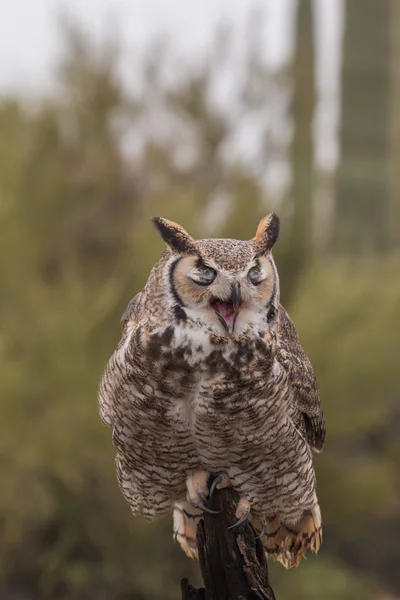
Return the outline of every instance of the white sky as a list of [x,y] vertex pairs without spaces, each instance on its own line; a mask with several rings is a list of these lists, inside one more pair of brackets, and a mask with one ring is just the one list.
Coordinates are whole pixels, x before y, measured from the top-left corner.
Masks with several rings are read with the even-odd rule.
[[[61,13],[74,16],[90,33],[101,39],[107,31],[110,21],[120,31],[125,47],[133,53],[145,47],[156,33],[166,33],[172,40],[176,49],[190,60],[206,51],[216,26],[225,18],[232,22],[239,39],[251,10],[257,6],[265,6],[267,10],[265,41],[266,55],[272,67],[287,61],[293,48],[293,21],[291,17],[296,0],[76,0],[0,0],[0,94],[12,91],[28,94],[36,94],[51,88],[53,71],[60,53],[62,40],[56,17]],[[342,0],[314,0],[317,19],[316,29],[318,48],[317,80],[320,96],[316,119],[317,135],[317,158],[319,163],[329,166],[335,164],[337,149],[335,133],[338,115],[338,98],[340,47]]]
[[[257,3],[253,0],[205,0],[196,2],[184,0],[0,0],[0,85],[2,89],[29,88],[36,89],[48,83],[50,73],[60,49],[61,41],[57,24],[57,17],[60,13],[72,15],[93,34],[100,36],[105,33],[110,19],[116,24],[128,47],[132,48],[143,47],[155,33],[166,32],[180,48],[192,55],[206,49],[215,26],[225,17],[232,21],[236,29],[240,29],[250,11]],[[285,46],[286,36],[280,36],[281,26],[271,28],[272,34],[276,33],[273,48],[274,58],[282,54],[281,47]],[[280,0],[283,10],[275,11],[273,3],[267,0],[272,19],[282,22],[285,11],[285,5],[290,5],[293,0]]]

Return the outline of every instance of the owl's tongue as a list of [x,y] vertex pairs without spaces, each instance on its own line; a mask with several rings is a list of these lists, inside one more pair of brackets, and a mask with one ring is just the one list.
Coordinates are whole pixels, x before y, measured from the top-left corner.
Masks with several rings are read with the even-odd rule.
[[218,316],[222,317],[223,321],[227,324],[228,329],[232,331],[236,315],[236,311],[235,310],[232,302],[223,302],[216,299],[212,304],[213,307]]

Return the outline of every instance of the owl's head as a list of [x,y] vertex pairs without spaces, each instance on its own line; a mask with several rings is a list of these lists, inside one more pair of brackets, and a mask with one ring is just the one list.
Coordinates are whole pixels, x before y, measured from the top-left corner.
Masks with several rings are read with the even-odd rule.
[[279,234],[279,217],[272,213],[260,221],[253,240],[243,241],[228,239],[208,239],[194,240],[183,227],[171,221],[156,216],[153,221],[170,250],[170,258],[166,264],[169,291],[172,302],[185,312],[190,318],[203,323],[221,335],[238,335],[251,327],[264,326],[275,318],[279,304],[279,281],[276,267],[271,252]]

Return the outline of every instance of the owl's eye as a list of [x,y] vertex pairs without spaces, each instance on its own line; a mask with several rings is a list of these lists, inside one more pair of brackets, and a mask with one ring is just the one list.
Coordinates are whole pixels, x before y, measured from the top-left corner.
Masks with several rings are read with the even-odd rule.
[[262,274],[259,267],[260,266],[255,266],[250,269],[248,273],[248,277],[250,281],[253,285],[259,285],[263,280],[262,278],[261,280]]
[[205,268],[190,274],[191,279],[197,284],[206,286],[211,284],[215,280],[216,274],[215,270],[209,268]]

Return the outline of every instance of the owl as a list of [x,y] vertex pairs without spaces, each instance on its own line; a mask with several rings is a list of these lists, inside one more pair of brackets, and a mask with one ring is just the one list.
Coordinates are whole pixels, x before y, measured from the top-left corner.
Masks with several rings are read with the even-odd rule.
[[100,417],[112,428],[112,439],[116,449],[116,468],[119,485],[133,513],[152,519],[172,509],[174,537],[189,557],[197,557],[196,528],[205,511],[212,512],[212,495],[215,489],[232,486],[240,496],[236,513],[238,524],[248,519],[256,530],[267,553],[288,568],[297,564],[308,549],[317,552],[322,541],[321,514],[317,498],[312,453],[322,451],[325,435],[325,423],[313,369],[300,343],[290,317],[280,303],[279,276],[271,253],[279,233],[279,218],[272,213],[260,221],[253,240],[213,239],[194,240],[179,224],[159,217],[152,219],[167,247],[152,271],[142,291],[131,300],[122,318],[122,337],[107,366],[99,390]]

